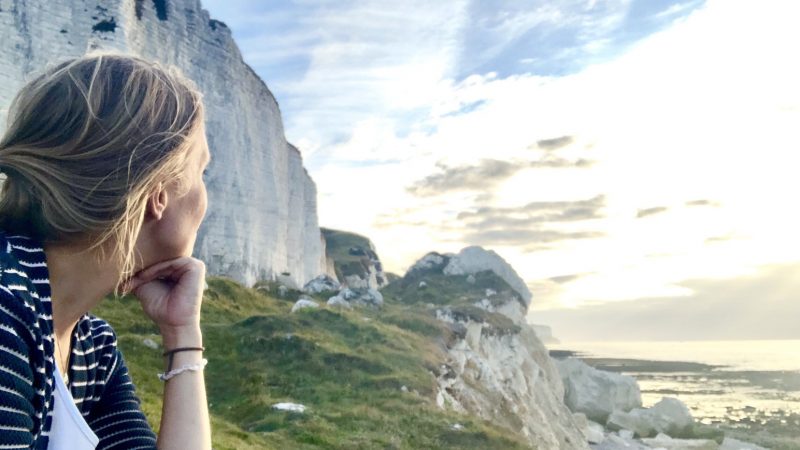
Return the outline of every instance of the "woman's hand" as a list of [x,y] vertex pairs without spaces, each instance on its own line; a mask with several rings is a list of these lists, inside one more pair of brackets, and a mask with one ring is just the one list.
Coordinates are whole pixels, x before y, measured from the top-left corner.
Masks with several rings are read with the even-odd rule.
[[[161,331],[163,349],[169,350],[181,347],[202,347],[202,334],[199,323],[206,268],[203,262],[191,257],[183,256],[154,264],[141,270],[123,284],[125,291],[133,293],[139,300],[146,315],[158,325]],[[203,372],[191,371],[169,381],[164,385],[161,423],[156,446],[160,449],[211,449],[211,432],[205,384]],[[167,360],[176,367],[186,364],[196,364],[201,361],[202,353],[195,351],[172,353]]]
[[160,262],[143,269],[126,281],[124,292],[130,292],[139,299],[145,314],[158,325],[161,330],[172,332],[176,330],[199,328],[200,314],[206,269],[204,263],[198,259],[186,256]]

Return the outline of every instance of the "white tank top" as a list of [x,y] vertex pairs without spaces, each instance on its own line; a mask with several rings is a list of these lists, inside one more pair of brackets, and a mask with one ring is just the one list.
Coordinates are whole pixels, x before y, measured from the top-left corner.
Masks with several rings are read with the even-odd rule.
[[63,379],[56,363],[54,374],[54,382],[53,399],[54,403],[52,421],[49,438],[48,450],[94,450],[99,442],[99,439],[89,426],[75,404],[72,396]]

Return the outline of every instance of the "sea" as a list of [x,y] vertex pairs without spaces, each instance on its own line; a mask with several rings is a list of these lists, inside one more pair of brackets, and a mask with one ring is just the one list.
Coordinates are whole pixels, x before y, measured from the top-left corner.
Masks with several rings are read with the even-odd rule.
[[648,408],[664,397],[676,397],[687,405],[696,421],[729,431],[732,436],[752,439],[772,448],[800,448],[800,340],[728,340],[722,341],[583,342],[551,344],[547,346],[555,357],[567,355],[580,358],[596,368],[622,373],[636,378],[641,390],[643,406]]

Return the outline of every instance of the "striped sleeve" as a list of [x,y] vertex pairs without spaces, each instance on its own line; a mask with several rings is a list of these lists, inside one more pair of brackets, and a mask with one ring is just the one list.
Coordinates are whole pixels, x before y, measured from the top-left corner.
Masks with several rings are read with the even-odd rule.
[[30,449],[34,442],[34,422],[35,410],[32,402],[36,394],[33,385],[34,378],[29,356],[34,340],[26,324],[27,311],[19,308],[20,302],[6,286],[0,285],[0,449]]
[[[110,374],[105,381],[105,388],[100,399],[95,405],[88,423],[100,440],[96,450],[117,449],[131,450],[135,449],[148,450],[156,450],[156,436],[141,409],[141,403],[137,395],[122,354],[114,344],[113,349]],[[113,340],[117,342],[115,334]]]

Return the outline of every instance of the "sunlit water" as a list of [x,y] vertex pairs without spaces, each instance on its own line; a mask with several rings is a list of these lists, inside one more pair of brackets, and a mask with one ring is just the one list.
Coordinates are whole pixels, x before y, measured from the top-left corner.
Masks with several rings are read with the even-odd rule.
[[657,370],[621,370],[621,372],[636,377],[642,392],[643,407],[651,406],[665,396],[675,397],[687,404],[696,419],[707,424],[724,424],[743,427],[784,428],[791,433],[796,429],[800,434],[800,340],[761,340],[757,341],[692,341],[670,342],[580,342],[549,345],[550,349],[579,351],[584,358],[614,358],[656,361],[696,362],[718,367],[679,372],[670,370],[668,365]]

